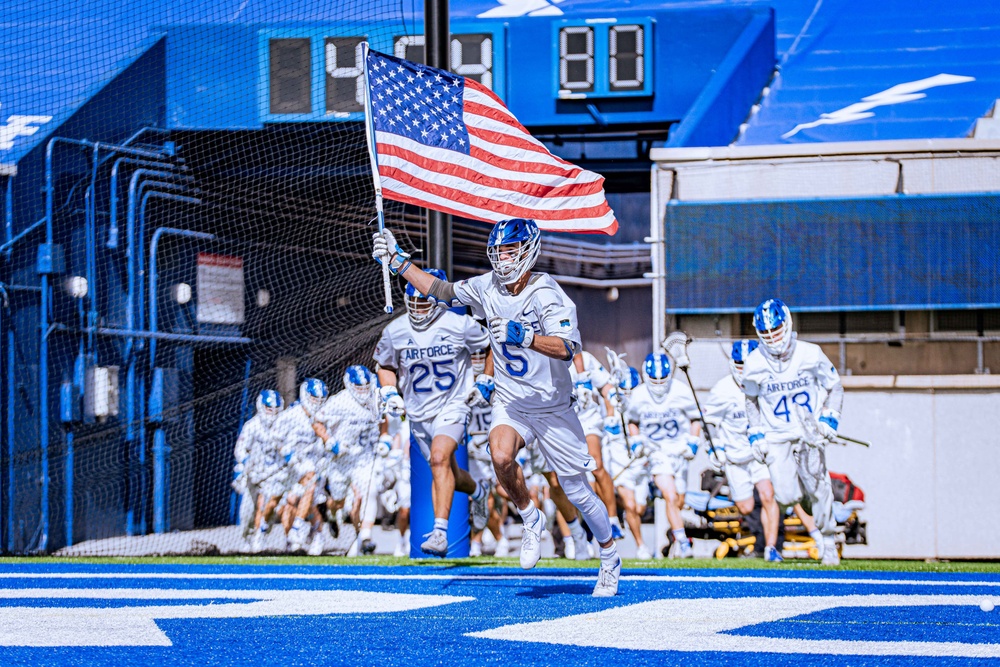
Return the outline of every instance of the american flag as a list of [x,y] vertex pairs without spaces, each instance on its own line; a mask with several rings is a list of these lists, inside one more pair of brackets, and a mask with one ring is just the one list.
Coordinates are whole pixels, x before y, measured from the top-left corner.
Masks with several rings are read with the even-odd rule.
[[371,117],[383,195],[388,198],[472,219],[492,222],[510,218],[532,218],[543,228],[551,231],[616,233],[618,224],[603,192],[603,177],[552,155],[541,142],[532,137],[494,93],[476,81],[444,71],[369,50],[367,60]]

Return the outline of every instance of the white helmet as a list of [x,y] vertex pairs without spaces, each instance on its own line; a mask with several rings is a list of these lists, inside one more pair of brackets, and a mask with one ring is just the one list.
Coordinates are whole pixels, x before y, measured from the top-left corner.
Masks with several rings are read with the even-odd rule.
[[256,402],[256,413],[264,424],[269,427],[274,423],[284,406],[283,400],[281,396],[276,390],[266,389],[259,393]]
[[753,323],[758,336],[762,344],[772,356],[779,357],[787,351],[793,340],[792,318],[788,307],[778,299],[768,299],[759,305],[754,312]]
[[[435,302],[431,300],[424,294],[418,291],[408,283],[405,292],[404,301],[411,324],[416,330],[424,329],[435,320],[444,312],[444,308],[439,307]],[[446,274],[441,269],[431,268],[424,271],[443,281],[447,280]]]
[[306,413],[311,417],[317,412],[329,396],[329,392],[327,386],[322,380],[314,378],[308,378],[300,385],[299,392],[299,401]]

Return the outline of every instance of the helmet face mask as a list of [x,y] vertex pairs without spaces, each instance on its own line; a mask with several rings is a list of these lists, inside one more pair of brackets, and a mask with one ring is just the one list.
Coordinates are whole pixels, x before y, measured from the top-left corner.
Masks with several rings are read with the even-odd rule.
[[273,424],[284,407],[284,403],[280,394],[276,391],[268,389],[261,391],[257,398],[256,405],[257,414],[265,425],[269,427]]
[[[426,296],[416,290],[413,286],[408,284],[405,291],[404,301],[409,319],[414,328],[421,329],[425,328],[436,319],[444,310]],[[440,280],[447,280],[446,275],[442,270],[434,268],[424,270]]]
[[672,377],[672,369],[668,355],[661,353],[652,353],[646,357],[643,367],[643,380],[647,387],[650,394],[655,398],[659,399],[666,395],[668,391]]
[[474,374],[477,376],[484,373],[486,364],[487,351],[485,349],[471,353],[471,364]]
[[497,222],[490,234],[487,247],[487,254],[497,278],[502,284],[508,285],[516,282],[532,268],[537,260],[540,250],[540,230],[533,220],[516,218]]
[[344,387],[351,392],[351,396],[361,405],[368,406],[375,394],[377,383],[374,375],[367,367],[360,365],[352,365],[347,368],[344,377]]
[[741,340],[733,342],[729,360],[731,373],[734,380],[739,386],[743,387],[743,370],[745,362],[750,353],[758,347],[759,343],[755,340]]
[[781,356],[788,350],[792,340],[792,318],[788,307],[781,301],[777,299],[769,299],[760,304],[754,312],[753,321],[756,332],[762,344],[772,356]]
[[299,394],[299,398],[300,404],[308,415],[312,416],[322,407],[329,395],[328,389],[325,383],[321,380],[314,378],[308,378],[300,385]]

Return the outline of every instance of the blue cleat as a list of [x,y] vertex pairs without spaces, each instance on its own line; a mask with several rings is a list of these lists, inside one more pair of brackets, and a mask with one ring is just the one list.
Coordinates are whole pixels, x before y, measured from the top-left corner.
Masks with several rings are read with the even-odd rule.
[[613,523],[611,525],[612,538],[615,540],[619,540],[624,539],[624,535],[620,527],[617,524]]

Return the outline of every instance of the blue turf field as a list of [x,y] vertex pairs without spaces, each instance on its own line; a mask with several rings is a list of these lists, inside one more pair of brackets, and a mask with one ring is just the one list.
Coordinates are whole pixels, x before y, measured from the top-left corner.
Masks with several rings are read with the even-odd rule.
[[542,569],[524,575],[518,570],[459,567],[349,567],[24,564],[0,564],[0,665],[270,665],[319,667],[323,665],[550,665],[760,665],[1000,665],[1000,610],[983,613],[978,604],[987,597],[1000,606],[1000,576],[993,574],[928,574],[759,570],[626,570],[617,599],[592,599],[593,571]]

